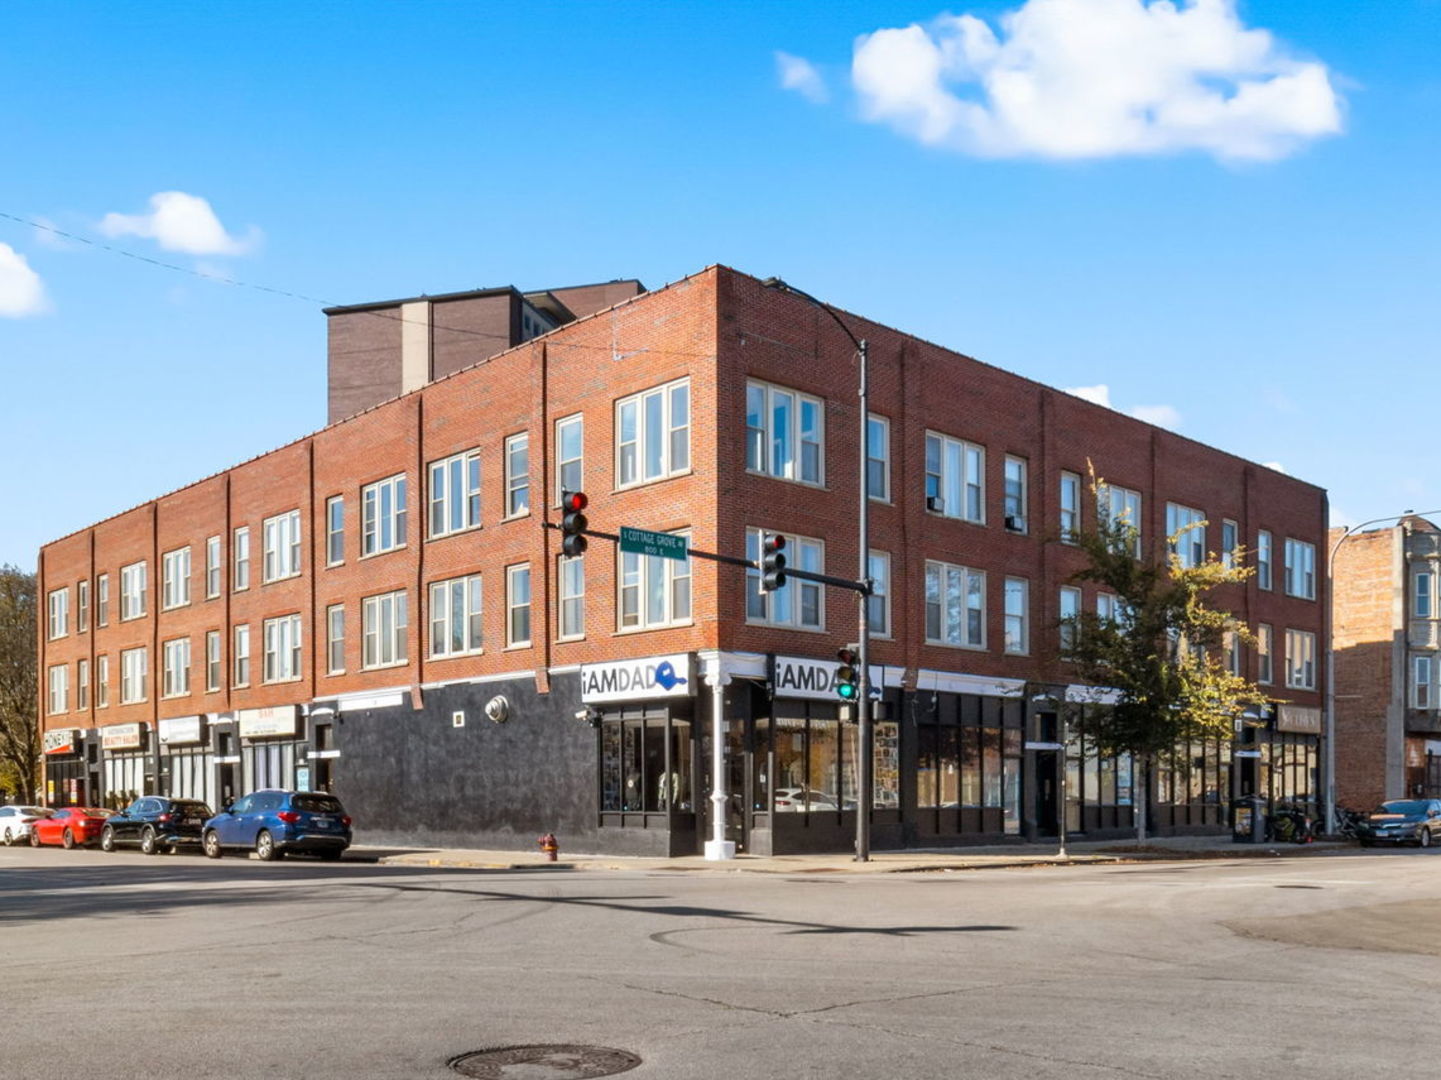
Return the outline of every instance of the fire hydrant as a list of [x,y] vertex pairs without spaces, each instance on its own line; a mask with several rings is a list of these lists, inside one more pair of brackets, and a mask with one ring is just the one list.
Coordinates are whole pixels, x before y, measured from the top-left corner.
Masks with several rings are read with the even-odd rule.
[[557,861],[558,847],[558,843],[556,838],[553,833],[547,833],[539,838],[537,842],[541,851],[546,855],[546,861],[551,862]]

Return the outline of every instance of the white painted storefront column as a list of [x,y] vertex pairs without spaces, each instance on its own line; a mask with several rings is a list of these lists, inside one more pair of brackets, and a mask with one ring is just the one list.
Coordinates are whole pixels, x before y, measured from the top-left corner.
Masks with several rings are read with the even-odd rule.
[[710,862],[735,859],[735,844],[725,838],[727,805],[729,796],[726,787],[725,737],[726,732],[724,691],[731,681],[731,675],[725,669],[720,656],[705,660],[704,680],[711,690],[712,736],[712,837],[704,843],[704,858]]

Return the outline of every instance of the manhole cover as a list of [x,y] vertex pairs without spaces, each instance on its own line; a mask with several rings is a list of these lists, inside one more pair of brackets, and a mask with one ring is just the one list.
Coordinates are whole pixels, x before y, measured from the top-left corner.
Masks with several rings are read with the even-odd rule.
[[462,1054],[450,1061],[450,1067],[460,1075],[478,1080],[584,1080],[612,1075],[631,1070],[642,1063],[638,1056],[618,1049],[594,1046],[546,1044],[505,1047]]

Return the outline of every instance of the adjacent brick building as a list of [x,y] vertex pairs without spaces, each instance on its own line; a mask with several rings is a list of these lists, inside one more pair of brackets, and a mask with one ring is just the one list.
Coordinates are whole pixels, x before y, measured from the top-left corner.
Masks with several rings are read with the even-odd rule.
[[[856,728],[837,719],[834,654],[856,634],[855,595],[798,582],[763,596],[755,572],[715,562],[622,554],[597,539],[578,563],[560,558],[557,503],[562,486],[588,492],[592,528],[613,532],[623,525],[684,534],[693,549],[755,558],[763,531],[787,534],[792,565],[855,578],[860,427],[852,344],[826,311],[729,268],[714,267],[652,293],[633,282],[524,294],[508,289],[331,309],[331,425],[304,438],[45,546],[39,567],[49,622],[40,635],[47,799],[96,802],[157,790],[222,800],[259,786],[326,786],[343,797],[364,840],[527,846],[554,830],[570,850],[693,852],[708,833],[711,715],[725,710],[729,836],[754,852],[845,849],[854,833]],[[1132,764],[1098,756],[1066,724],[1090,697],[1057,657],[1060,618],[1111,601],[1069,581],[1081,558],[1065,537],[1098,510],[1085,478],[1093,462],[1107,507],[1131,514],[1151,551],[1180,523],[1206,519],[1199,550],[1250,549],[1261,573],[1220,598],[1262,636],[1262,649],[1236,650],[1235,664],[1270,680],[1284,705],[1156,778],[1153,819],[1164,831],[1223,828],[1230,796],[1248,790],[1302,802],[1316,797],[1325,583],[1315,556],[1325,537],[1326,497],[1321,489],[853,315],[839,315],[869,346],[873,676],[887,707],[876,727],[873,843],[889,848],[1056,834],[1063,769],[1068,829],[1098,835],[1132,828]]]

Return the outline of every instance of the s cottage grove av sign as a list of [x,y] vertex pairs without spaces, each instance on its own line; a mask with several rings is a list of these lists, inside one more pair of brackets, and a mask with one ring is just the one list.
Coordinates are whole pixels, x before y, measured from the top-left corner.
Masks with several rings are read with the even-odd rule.
[[683,653],[639,659],[583,665],[581,669],[581,701],[588,704],[692,696],[694,692],[690,654]]
[[622,552],[684,561],[687,556],[687,542],[685,537],[642,529],[621,526],[619,530],[619,547]]

